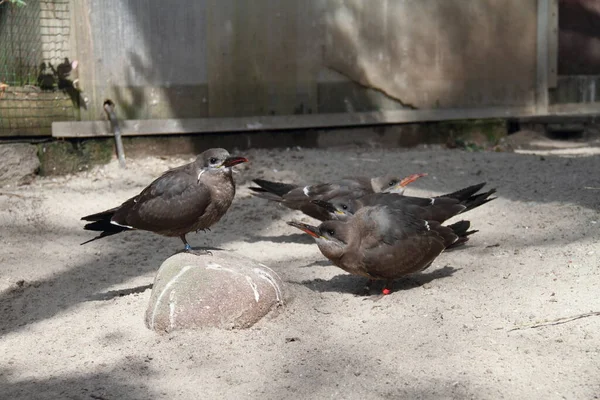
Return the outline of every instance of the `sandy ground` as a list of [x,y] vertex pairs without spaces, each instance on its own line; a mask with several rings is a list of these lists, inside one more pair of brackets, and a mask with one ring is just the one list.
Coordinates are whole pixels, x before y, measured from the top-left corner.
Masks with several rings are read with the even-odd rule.
[[[146,329],[143,320],[154,275],[163,260],[182,248],[180,241],[142,232],[131,232],[80,246],[91,234],[82,230],[81,216],[114,206],[137,193],[165,169],[187,162],[190,158],[151,158],[131,160],[125,172],[114,163],[75,176],[37,179],[31,186],[1,189],[0,205],[0,399],[184,399],[249,398],[436,399],[591,399],[600,397],[600,316],[593,315],[555,325],[529,327],[538,323],[600,311],[600,213],[600,155],[574,157],[451,150],[425,146],[411,150],[394,149],[256,150],[245,153],[252,160],[235,176],[240,188],[229,214],[208,234],[190,235],[191,244],[230,249],[269,265],[286,281],[287,305],[276,315],[268,317],[250,329],[233,331],[205,330],[160,335]],[[394,293],[376,302],[354,295],[366,282],[331,266],[308,237],[284,223],[302,215],[252,197],[247,189],[252,177],[298,182],[318,182],[353,174],[376,175],[393,171],[402,175],[425,171],[431,175],[411,185],[410,195],[441,194],[483,181],[498,189],[499,199],[466,214],[479,231],[462,250],[442,254],[428,271],[397,283]]]

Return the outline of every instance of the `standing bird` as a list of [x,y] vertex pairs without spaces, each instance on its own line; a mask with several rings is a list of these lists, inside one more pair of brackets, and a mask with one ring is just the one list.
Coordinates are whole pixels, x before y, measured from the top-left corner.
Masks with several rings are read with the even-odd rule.
[[402,179],[389,175],[370,178],[366,177],[344,178],[334,183],[322,183],[303,187],[298,185],[256,179],[252,181],[261,187],[250,187],[255,196],[278,202],[291,209],[301,211],[305,214],[321,221],[331,219],[328,211],[312,202],[316,200],[327,201],[344,196],[351,198],[357,198],[369,194],[382,192],[395,193],[403,193],[407,185],[428,174],[414,174]]
[[326,221],[317,227],[293,221],[287,224],[300,229],[314,238],[322,254],[338,267],[351,274],[369,278],[368,288],[373,280],[386,280],[386,286],[382,294],[388,294],[392,281],[406,275],[427,269],[442,251],[464,244],[468,240],[467,236],[477,231],[469,231],[470,221],[461,221],[448,226],[442,226],[439,222],[425,220],[418,216],[414,207],[392,208],[385,206],[362,207],[349,221]]
[[357,198],[350,196],[337,197],[329,201],[313,200],[313,203],[322,207],[330,213],[328,220],[347,220],[361,208],[371,206],[388,206],[392,208],[415,206],[419,207],[418,216],[424,219],[436,221],[441,223],[458,214],[463,213],[495,199],[489,197],[496,192],[496,188],[482,193],[477,193],[486,183],[479,184],[470,186],[455,192],[435,197],[426,198],[406,196],[397,194],[378,193],[370,194]]
[[243,157],[232,157],[226,149],[214,148],[205,151],[196,157],[195,161],[168,171],[154,181],[139,194],[113,209],[83,217],[82,220],[92,221],[84,226],[84,230],[99,231],[100,235],[82,244],[88,243],[97,239],[119,233],[123,231],[136,229],[150,231],[164,236],[179,237],[185,245],[184,250],[195,254],[207,254],[207,251],[194,252],[186,239],[186,234],[195,231],[208,229],[222,218],[230,206],[235,194],[235,186],[232,176],[232,166],[249,161]]

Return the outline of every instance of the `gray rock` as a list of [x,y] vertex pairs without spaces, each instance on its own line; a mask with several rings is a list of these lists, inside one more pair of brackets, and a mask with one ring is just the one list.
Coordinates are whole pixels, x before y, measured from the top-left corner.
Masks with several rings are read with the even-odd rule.
[[282,291],[283,283],[274,271],[262,264],[228,251],[212,251],[213,255],[195,255],[184,253],[177,254],[164,261],[156,275],[150,300],[145,319],[148,328],[160,332],[169,332],[174,330],[213,327],[228,329],[250,327],[271,311],[283,304],[284,296]]
[[17,185],[30,183],[33,179],[40,166],[40,163],[37,154],[37,146],[28,144],[6,144],[0,146],[0,187],[10,184],[15,184]]

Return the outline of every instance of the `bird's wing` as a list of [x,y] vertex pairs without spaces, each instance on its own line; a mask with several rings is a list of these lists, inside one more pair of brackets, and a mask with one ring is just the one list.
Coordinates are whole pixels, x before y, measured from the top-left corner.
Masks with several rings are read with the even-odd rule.
[[419,207],[404,206],[395,208],[387,206],[380,205],[361,208],[355,215],[355,223],[360,225],[359,231],[370,233],[364,237],[370,239],[362,245],[369,246],[382,242],[390,245],[400,240],[405,239],[410,235],[423,234],[428,231],[426,221],[416,215],[414,211],[419,212]]
[[381,193],[375,193],[364,196],[359,199],[360,203],[365,207],[370,206],[375,206],[380,205],[395,208],[401,207],[405,205],[414,205],[424,207],[432,204],[432,198],[426,198],[406,196],[396,193],[391,193],[383,192]]
[[359,180],[348,179],[344,179],[336,183],[330,183],[318,184],[295,188],[291,190],[283,196],[281,202],[289,208],[300,210],[311,217],[321,220],[331,219],[329,213],[323,208],[312,203],[313,200],[329,201],[334,198],[341,196],[359,197],[367,193]]
[[436,221],[441,223],[465,210],[466,206],[459,204],[459,199],[441,197],[433,198],[426,198],[406,196],[392,193],[377,193],[363,197],[358,200],[364,206],[378,205],[381,206],[387,206],[392,209],[406,210],[413,215],[422,219]]
[[353,198],[357,198],[373,192],[368,178],[358,178],[345,178],[333,183],[326,183],[313,185],[302,188],[303,194],[311,198],[311,200],[318,200],[329,201],[335,198],[345,196],[349,196]]
[[208,187],[191,174],[179,169],[174,169],[164,174],[153,182],[138,195],[124,203],[119,211],[114,216],[112,220],[119,224],[145,230],[157,231],[181,229],[191,225],[204,213],[211,200],[211,193]]
[[378,278],[391,279],[426,268],[445,248],[444,241],[436,231],[430,229],[428,222],[415,216],[405,209],[391,209],[387,207],[369,207],[361,210],[359,217],[362,221],[362,235],[360,249],[364,256],[366,267],[372,276]]

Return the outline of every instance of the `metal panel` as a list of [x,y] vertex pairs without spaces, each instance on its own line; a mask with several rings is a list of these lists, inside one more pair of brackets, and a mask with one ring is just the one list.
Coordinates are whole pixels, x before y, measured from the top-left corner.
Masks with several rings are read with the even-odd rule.
[[548,63],[549,57],[548,36],[548,32],[550,5],[550,0],[537,0],[537,68],[536,91],[536,103],[537,109],[540,114],[546,114],[549,102],[548,85]]
[[550,0],[549,18],[547,34],[548,36],[548,88],[556,88],[558,76],[558,45],[559,25],[558,27],[559,19],[559,13],[558,0]]
[[185,1],[177,6],[161,0],[109,0],[103,1],[73,0],[77,53],[80,60],[80,80],[82,89],[90,104],[90,111],[82,117],[86,119],[102,119],[102,103],[107,98],[114,100],[120,113],[129,118],[176,117],[196,117],[206,115],[207,104],[206,37],[203,33],[205,29],[206,0]]
[[359,83],[382,91],[406,105],[423,108],[473,107],[530,105],[535,103],[536,51],[536,0],[481,0],[475,1],[453,0],[384,0],[373,2],[358,0],[327,1],[326,26],[327,32],[325,52],[326,65]]
[[559,0],[559,45],[558,74],[563,75],[600,75],[600,0]]
[[257,0],[250,2],[231,0],[209,0],[208,36],[209,56],[208,62],[209,84],[209,115],[214,116],[278,115],[316,112],[316,80],[320,63],[318,19],[318,2],[314,0],[306,1]]

